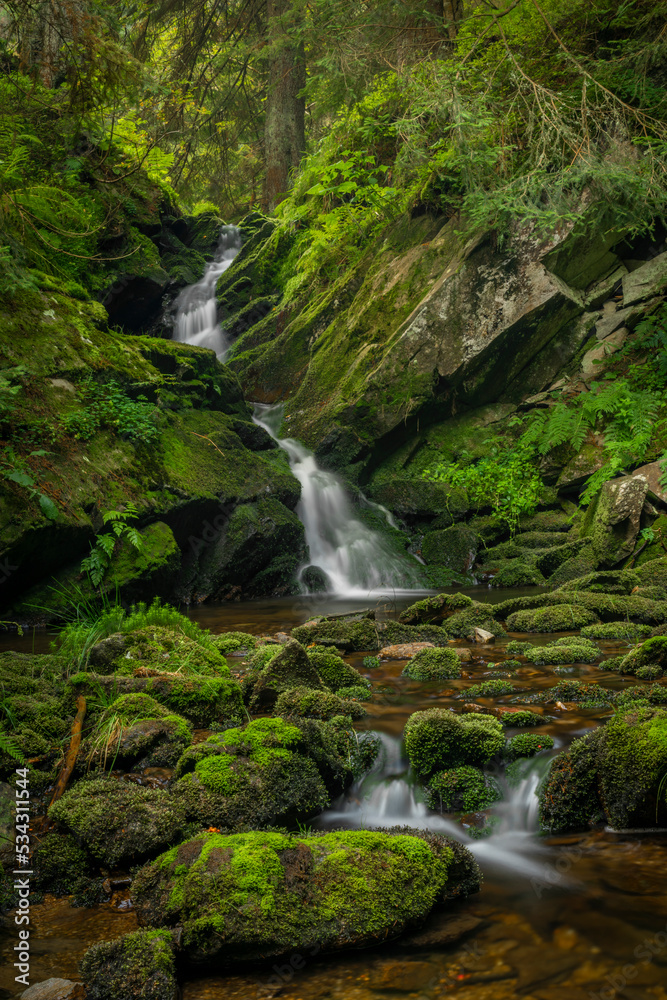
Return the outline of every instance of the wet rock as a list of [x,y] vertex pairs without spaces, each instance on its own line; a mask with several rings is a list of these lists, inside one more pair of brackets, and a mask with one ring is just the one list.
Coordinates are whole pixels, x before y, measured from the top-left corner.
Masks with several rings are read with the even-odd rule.
[[603,566],[612,566],[631,555],[634,549],[640,528],[641,516],[648,489],[648,482],[643,476],[628,476],[604,483],[596,503],[587,517],[581,532],[591,537],[593,553],[599,564]]
[[381,963],[370,969],[369,974],[369,987],[382,991],[415,992],[435,983],[439,977],[439,967],[433,963],[422,961],[410,961],[390,960]]
[[155,930],[139,930],[112,941],[106,941],[92,946],[85,954],[81,963],[81,971],[86,987],[86,1000],[177,1000],[179,995],[174,958],[174,940],[170,931],[159,929]]
[[476,627],[473,629],[474,641],[479,643],[486,644],[495,641],[495,635],[492,633],[480,627]]
[[667,253],[663,253],[644,263],[637,269],[629,273],[623,277],[623,301],[626,306],[643,301],[660,292],[667,284]]
[[190,840],[145,867],[134,878],[132,896],[141,925],[183,927],[182,948],[195,963],[215,960],[218,967],[228,967],[244,961],[257,961],[317,946],[324,954],[386,941],[424,918],[434,906],[462,890],[475,891],[478,868],[467,851],[440,836],[404,829],[395,832],[339,831],[301,838],[292,834],[262,831],[230,837],[209,833]]
[[380,659],[399,660],[410,659],[423,649],[430,649],[435,648],[433,643],[425,642],[405,643],[392,645],[383,647],[378,654]]
[[123,656],[126,650],[125,642],[125,638],[121,633],[117,633],[110,636],[92,646],[89,656],[89,665],[99,671],[100,673],[107,674],[112,672],[114,661]]
[[422,650],[409,660],[403,671],[403,675],[415,680],[424,681],[458,678],[461,676],[461,660],[451,648],[434,648]]
[[410,950],[423,948],[428,950],[451,945],[455,943],[482,924],[482,919],[470,913],[462,913],[458,915],[454,915],[447,913],[438,913],[430,918],[424,929],[405,935],[401,940],[400,945]]
[[377,650],[380,645],[378,638],[378,628],[375,622],[368,618],[353,620],[311,621],[292,630],[293,637],[304,645],[315,644],[331,645],[348,652],[356,651]]
[[422,545],[422,556],[428,565],[435,564],[446,567],[454,572],[465,574],[469,572],[474,564],[478,548],[478,539],[474,531],[464,524],[458,524],[443,530],[430,532],[425,536]]
[[465,764],[478,765],[487,761],[502,750],[505,740],[501,724],[493,716],[477,714],[456,714],[448,709],[434,708],[411,715],[405,729],[406,752],[411,763],[421,777],[427,778],[439,771]]
[[283,645],[262,671],[253,689],[251,703],[255,711],[272,707],[281,693],[295,687],[306,687],[314,689],[324,689],[319,675],[304,648],[296,639],[291,639]]
[[442,594],[426,598],[411,605],[401,613],[398,619],[400,623],[405,625],[434,624],[440,622],[450,613],[466,608],[472,607],[474,602],[469,596],[460,593],[452,594]]
[[21,1000],[86,1000],[86,989],[82,983],[58,978],[52,978],[43,982],[35,984],[30,987],[20,995]]
[[518,974],[516,987],[517,991],[526,991],[533,987],[551,980],[558,981],[566,978],[567,974],[580,964],[580,957],[559,951],[548,951],[543,947],[538,948],[521,946],[511,952],[511,961]]

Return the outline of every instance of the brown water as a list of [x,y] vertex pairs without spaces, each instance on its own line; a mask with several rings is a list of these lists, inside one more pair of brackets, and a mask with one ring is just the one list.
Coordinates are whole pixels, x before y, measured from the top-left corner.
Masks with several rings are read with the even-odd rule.
[[[417,1000],[453,996],[460,1000],[615,1000],[667,1000],[667,837],[662,833],[622,835],[601,831],[558,838],[540,838],[525,821],[530,788],[508,794],[510,802],[497,808],[500,833],[480,842],[470,841],[486,874],[481,893],[431,918],[426,927],[386,946],[329,959],[305,954],[229,977],[187,971],[182,1000],[251,1000],[279,996],[285,1000],[389,1000],[391,996]],[[463,665],[462,680],[422,684],[400,677],[404,662],[389,661],[369,672],[362,665],[363,653],[348,658],[372,679],[373,699],[368,705],[369,718],[358,726],[383,733],[390,762],[319,821],[320,825],[377,818],[377,803],[391,797],[390,788],[407,796],[403,822],[448,823],[420,807],[401,759],[399,738],[411,712],[435,705],[460,708],[467,685],[484,679],[503,658],[504,642],[476,650],[476,659]],[[67,900],[49,900],[33,909],[31,983],[56,976],[76,978],[78,961],[89,944],[118,936],[137,927],[126,887],[118,884],[110,902],[90,909],[74,909]],[[196,608],[190,614],[213,632],[236,629],[262,635],[289,630],[315,613],[343,613],[368,604],[320,599],[279,600]],[[617,689],[634,682],[602,671],[595,665],[578,665],[556,676],[549,668],[524,666],[512,679],[516,694],[475,702],[489,709],[507,705],[568,676]],[[600,723],[607,713],[570,704],[558,709],[529,706],[546,717],[544,726],[530,731],[551,733],[559,748]],[[13,977],[10,936],[6,931],[0,940],[0,996],[19,996]],[[416,598],[410,594],[382,604],[377,617],[391,616]],[[31,650],[33,638],[4,637],[1,647]],[[465,817],[458,836],[467,843],[476,817]],[[468,590],[478,600],[500,600],[496,591]],[[620,651],[613,643],[599,643],[604,657]],[[36,632],[35,648],[48,647],[48,636]],[[517,862],[499,866],[498,857],[503,851]],[[532,642],[547,642],[555,636],[529,636]],[[163,776],[146,775],[148,782]]]

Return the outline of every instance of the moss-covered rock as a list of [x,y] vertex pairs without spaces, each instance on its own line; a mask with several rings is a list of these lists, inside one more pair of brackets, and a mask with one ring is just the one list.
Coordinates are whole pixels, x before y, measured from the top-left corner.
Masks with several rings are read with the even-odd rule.
[[499,697],[513,693],[516,689],[512,683],[503,679],[492,679],[471,685],[460,693],[460,697],[472,700],[481,697]]
[[286,690],[279,696],[274,709],[276,715],[291,717],[304,717],[327,720],[340,716],[347,717],[354,720],[359,720],[367,715],[366,709],[357,701],[347,701],[330,691],[319,691],[303,687]]
[[158,852],[184,835],[185,829],[185,814],[179,802],[165,791],[146,788],[110,777],[76,783],[49,811],[49,817],[67,830],[84,846],[91,856],[109,868],[122,863],[135,863]]
[[568,752],[557,757],[541,795],[541,817],[544,825],[555,832],[584,827],[603,812],[608,822],[617,829],[663,825],[667,811],[667,796],[663,781],[667,760],[667,710],[635,702],[620,709],[604,727],[575,742]]
[[507,744],[505,750],[505,756],[508,761],[513,761],[522,758],[530,758],[544,750],[554,748],[554,739],[547,734],[520,733],[511,738]]
[[635,570],[640,582],[640,586],[658,586],[667,589],[667,556],[663,555],[641,565]]
[[449,518],[450,524],[464,517],[468,509],[468,500],[464,489],[443,483],[404,477],[394,477],[390,479],[379,479],[373,481],[369,490],[369,495],[372,500],[385,506],[408,524],[419,522],[431,522],[437,518]]
[[303,647],[297,640],[291,639],[279,648],[278,652],[271,657],[259,676],[253,688],[250,704],[255,711],[272,707],[281,693],[296,687],[308,687],[316,690],[324,687],[316,668]]
[[465,764],[477,765],[485,763],[501,750],[505,742],[502,727],[498,721],[491,716],[476,713],[460,714],[441,708],[435,708],[411,714],[405,729],[405,745],[409,761],[421,777],[428,778],[436,772]]
[[99,673],[129,675],[137,671],[180,672],[186,677],[191,674],[226,677],[231,675],[223,655],[210,643],[205,644],[189,637],[168,626],[147,625],[128,632],[117,632],[92,646],[89,656],[89,664]]
[[538,714],[527,710],[517,710],[515,711],[504,711],[500,713],[499,720],[503,726],[510,728],[523,728],[543,725],[547,720]]
[[423,599],[411,605],[400,614],[398,620],[402,624],[413,626],[424,624],[434,624],[440,622],[451,613],[472,606],[474,602],[470,597],[461,593],[454,594],[441,594]]
[[581,707],[603,707],[613,705],[616,696],[614,692],[603,688],[594,683],[588,683],[576,680],[565,680],[550,688],[527,696],[524,700],[529,703],[570,702],[580,703]]
[[642,623],[658,625],[667,622],[667,602],[649,600],[632,594],[589,592],[585,590],[565,591],[563,587],[552,592],[531,596],[511,598],[492,607],[493,615],[502,620],[519,611],[542,609],[565,605],[574,605],[592,612],[601,621],[610,622],[624,618]]
[[593,555],[591,546],[587,546],[576,554],[571,556],[559,564],[558,568],[555,569],[548,578],[548,584],[558,587],[565,583],[582,577],[594,571],[597,566],[597,561]]
[[258,642],[257,636],[252,635],[248,633],[236,631],[230,631],[214,636],[214,642],[219,651],[225,656],[242,651],[247,652],[255,649]]
[[457,812],[469,813],[488,808],[503,797],[496,779],[476,768],[464,765],[456,768],[438,772],[430,780],[425,793],[427,804],[431,809],[446,813]]
[[474,531],[464,524],[456,524],[443,530],[427,532],[422,543],[421,554],[427,564],[443,566],[456,573],[464,575],[470,572],[475,561],[478,545],[478,540]]
[[579,606],[563,604],[536,610],[519,611],[508,616],[506,624],[509,631],[542,633],[575,630],[596,623],[599,619],[595,613]]
[[315,668],[324,685],[332,691],[337,692],[341,687],[360,685],[364,686],[368,683],[359,672],[334,652],[331,647],[322,647],[308,650],[308,657]]
[[519,560],[512,560],[505,565],[492,577],[491,584],[492,588],[504,588],[541,585],[545,583],[545,579],[542,573],[536,566],[527,564]]
[[435,624],[406,625],[396,621],[388,621],[380,624],[379,628],[380,646],[384,647],[394,645],[401,645],[427,642],[436,647],[444,646],[449,642],[450,637],[443,627]]
[[443,622],[443,631],[451,638],[474,638],[474,629],[478,627],[490,632],[497,637],[505,636],[505,631],[495,615],[493,606],[484,604],[480,602],[474,602],[473,606],[455,613]]
[[453,649],[443,648],[434,648],[432,649],[422,649],[407,662],[402,674],[414,680],[422,681],[441,680],[461,677],[461,660]]
[[533,648],[532,643],[519,640],[510,640],[505,647],[505,652],[512,656],[525,656]]
[[82,959],[80,969],[88,1000],[177,1000],[180,993],[177,982],[174,952],[174,938],[169,930],[157,929],[141,929],[114,940],[98,943],[88,949]]
[[366,686],[357,684],[347,687],[339,688],[337,693],[339,698],[346,700],[359,701],[363,702],[371,700],[372,695],[370,689]]
[[88,767],[103,769],[116,767],[147,766],[169,766],[177,761],[186,747],[190,744],[192,736],[192,725],[180,716],[173,714],[145,692],[120,695],[102,714],[89,737],[82,744],[80,759]]
[[[652,679],[656,676],[662,676],[662,672],[667,668],[667,637],[658,637],[646,639],[642,644],[631,650],[622,660],[619,667],[619,673],[640,676],[646,679]],[[649,666],[659,668],[661,673],[657,674],[652,671],[650,676],[646,673],[640,675],[639,671]]]
[[576,636],[561,639],[543,646],[534,646],[525,654],[528,661],[537,665],[543,665],[547,664],[558,665],[580,663],[594,663],[601,655],[600,649],[592,641]]
[[[327,953],[381,942],[423,919],[438,902],[457,893],[456,858],[462,855],[443,838],[430,834],[383,833],[367,831],[344,831],[300,837],[286,833],[262,832],[232,836],[208,834],[186,842],[142,869],[133,882],[132,897],[141,923],[183,927],[182,945],[191,961],[214,961],[222,968],[242,962],[257,961],[310,948]],[[467,856],[467,882],[474,881],[475,866]]]
[[101,901],[105,894],[98,868],[93,864],[90,856],[76,841],[71,835],[50,830],[39,842],[32,855],[32,866],[34,873],[33,883],[36,890],[42,893],[50,893],[57,896],[71,895],[74,906],[91,906]]
[[312,621],[292,629],[292,637],[307,646],[311,644],[331,645],[348,652],[356,651],[373,650],[380,648],[378,637],[378,627],[373,619],[366,618],[355,620]]
[[581,628],[581,636],[591,639],[604,640],[638,640],[648,637],[651,633],[651,626],[626,621],[599,623]]

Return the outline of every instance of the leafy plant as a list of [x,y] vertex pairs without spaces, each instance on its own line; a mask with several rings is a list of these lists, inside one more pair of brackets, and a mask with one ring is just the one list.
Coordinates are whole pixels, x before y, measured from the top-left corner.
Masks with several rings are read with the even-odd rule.
[[143,540],[136,527],[127,522],[137,520],[139,512],[135,504],[128,500],[123,511],[112,510],[103,512],[102,516],[104,524],[111,524],[112,531],[96,536],[90,555],[82,560],[81,570],[88,575],[94,587],[98,587],[104,578],[109,567],[113,554],[118,543],[124,540],[128,542],[131,547],[138,551],[142,550]]
[[3,457],[0,461],[0,477],[9,482],[13,482],[27,490],[30,496],[36,499],[44,515],[51,520],[56,520],[59,512],[53,500],[41,490],[28,467],[27,458],[34,457],[43,457],[48,454],[45,450],[32,451],[26,458],[17,455],[12,448],[7,448]]
[[78,439],[89,440],[104,426],[111,428],[122,438],[126,438],[134,443],[149,445],[159,437],[159,431],[155,423],[156,408],[143,395],[134,400],[114,381],[101,385],[89,378],[79,387],[85,403],[84,408],[69,414],[63,421],[66,431],[72,434]]

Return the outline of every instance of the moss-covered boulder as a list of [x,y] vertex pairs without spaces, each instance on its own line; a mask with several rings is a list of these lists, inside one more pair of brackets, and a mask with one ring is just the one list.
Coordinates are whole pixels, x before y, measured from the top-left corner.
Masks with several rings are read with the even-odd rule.
[[534,610],[518,611],[508,617],[506,621],[507,629],[511,632],[533,632],[538,633],[577,630],[585,626],[596,623],[599,619],[595,613],[579,606],[565,604]]
[[667,817],[667,790],[663,779],[667,765],[667,710],[643,704],[632,703],[618,711],[604,727],[573,743],[569,751],[556,757],[540,798],[540,812],[543,825],[554,832],[582,828],[604,815],[611,826],[617,829],[663,826]]
[[192,725],[180,716],[172,713],[146,693],[122,694],[102,713],[89,737],[83,742],[80,757],[81,762],[88,768],[110,769],[116,767],[170,766],[176,762],[192,739]]
[[652,630],[650,626],[626,621],[598,623],[593,625],[582,627],[581,636],[591,639],[602,640],[637,641],[650,636]]
[[438,772],[430,780],[425,793],[427,803],[431,809],[446,813],[457,812],[469,813],[488,808],[502,797],[498,782],[490,775],[485,774],[480,769],[466,765]]
[[601,655],[600,649],[592,640],[577,636],[568,636],[542,646],[534,646],[524,654],[528,661],[537,665],[543,665],[547,664],[558,665],[581,663],[594,663]]
[[464,883],[468,892],[478,882],[477,867],[468,852],[433,834],[384,833],[367,831],[341,831],[304,837],[284,833],[261,832],[228,836],[206,834],[184,843],[143,868],[133,882],[132,897],[141,924],[183,927],[182,946],[191,961],[214,962],[222,968],[312,949],[327,953],[379,943],[424,919],[436,904],[456,895]]
[[398,620],[401,624],[409,625],[432,624],[440,622],[451,613],[472,606],[474,601],[468,596],[461,593],[454,594],[441,594],[429,597],[416,602],[400,613]]
[[422,479],[395,476],[390,479],[379,478],[373,481],[369,490],[370,499],[387,507],[408,524],[428,522],[445,517],[452,523],[465,517],[469,503],[464,489],[441,482],[432,482]]
[[314,815],[328,803],[329,796],[315,763],[297,750],[303,739],[301,729],[279,718],[257,720],[242,728],[228,730],[195,747],[180,759],[176,773],[182,775],[173,787],[173,796],[188,817],[202,825],[234,830],[298,822]]
[[494,606],[475,601],[471,606],[455,613],[443,622],[442,628],[449,638],[474,638],[474,629],[478,627],[490,632],[498,638],[506,634],[504,629],[495,615]]
[[505,588],[544,585],[545,578],[536,565],[527,564],[520,560],[512,560],[505,565],[492,577],[491,584],[492,588]]
[[[648,639],[632,650],[622,659],[619,668],[620,674],[629,674],[650,679],[661,676],[667,667],[667,636],[658,636]],[[654,672],[650,675],[646,674],[646,667],[656,667],[658,672]]]
[[322,647],[308,650],[308,658],[315,668],[324,685],[332,691],[337,693],[342,688],[347,686],[366,685],[366,680],[358,671],[334,652],[331,647]]
[[213,641],[217,649],[225,656],[237,653],[247,653],[255,649],[258,644],[258,637],[248,633],[237,631],[228,631],[214,636]]
[[347,652],[371,650],[376,650],[381,646],[378,637],[378,626],[374,620],[367,618],[353,620],[314,620],[292,629],[292,637],[304,645],[317,644],[334,646]]
[[504,753],[505,758],[509,761],[513,761],[523,758],[530,758],[545,750],[554,748],[554,740],[549,734],[520,733],[511,738],[507,744]]
[[38,893],[48,893],[58,896],[73,896],[72,903],[76,906],[91,906],[99,902],[105,895],[98,867],[93,861],[89,853],[81,847],[71,835],[52,830],[41,838],[32,856],[32,866],[34,873],[33,884]]
[[563,703],[572,702],[577,703],[582,707],[591,707],[598,708],[611,706],[615,701],[616,697],[615,692],[604,688],[595,683],[588,683],[574,679],[562,680],[551,688],[526,696],[525,702],[541,704],[552,702],[559,702]]
[[259,675],[253,689],[250,704],[253,711],[269,709],[273,706],[281,693],[295,687],[308,687],[316,690],[325,688],[316,668],[302,645],[292,638],[272,656]]
[[319,691],[304,687],[288,689],[279,696],[274,709],[276,715],[296,718],[303,717],[327,720],[341,716],[356,720],[363,718],[367,715],[366,709],[357,701],[352,700],[348,701],[330,691]]
[[626,476],[607,482],[603,485],[582,526],[582,534],[591,537],[593,552],[598,562],[601,566],[613,566],[632,554],[640,527],[642,512],[648,489],[647,479],[641,477]]
[[49,811],[49,818],[74,836],[96,860],[111,868],[122,863],[135,863],[158,852],[185,835],[185,813],[179,802],[170,794],[161,790],[144,788],[132,783],[112,778],[78,781]]
[[443,627],[435,624],[407,625],[397,621],[389,621],[379,624],[380,648],[392,645],[402,645],[427,642],[436,647],[445,646],[449,641],[450,637]]
[[538,714],[528,710],[508,710],[500,713],[499,720],[503,726],[510,728],[525,728],[543,725],[547,720]]
[[434,773],[464,764],[479,765],[489,760],[502,750],[505,740],[502,727],[498,721],[491,716],[479,713],[457,714],[444,708],[434,708],[411,715],[405,729],[405,744],[408,757],[416,772],[423,778],[429,778]]
[[624,594],[629,595],[634,589],[640,585],[641,579],[637,572],[630,570],[602,570],[587,574],[563,584],[558,588],[560,592],[568,593],[582,591],[592,593],[615,594]]
[[99,673],[118,673],[128,675],[137,670],[164,672],[180,672],[185,676],[191,674],[217,676],[230,676],[230,672],[223,655],[217,650],[212,642],[197,641],[168,626],[148,625],[128,632],[114,633],[93,646],[90,651],[89,664]]
[[441,680],[461,677],[461,660],[454,650],[449,648],[434,648],[432,649],[423,649],[410,659],[403,671],[403,675],[417,681]]
[[174,952],[174,937],[168,929],[141,929],[114,940],[102,942],[94,945],[86,951],[81,962],[80,971],[86,990],[87,1000],[178,1000],[180,993],[177,982]]
[[458,574],[467,574],[471,570],[476,558],[478,546],[478,539],[476,533],[465,524],[457,524],[442,530],[433,531],[426,534],[422,543],[421,554],[427,564],[443,566]]

